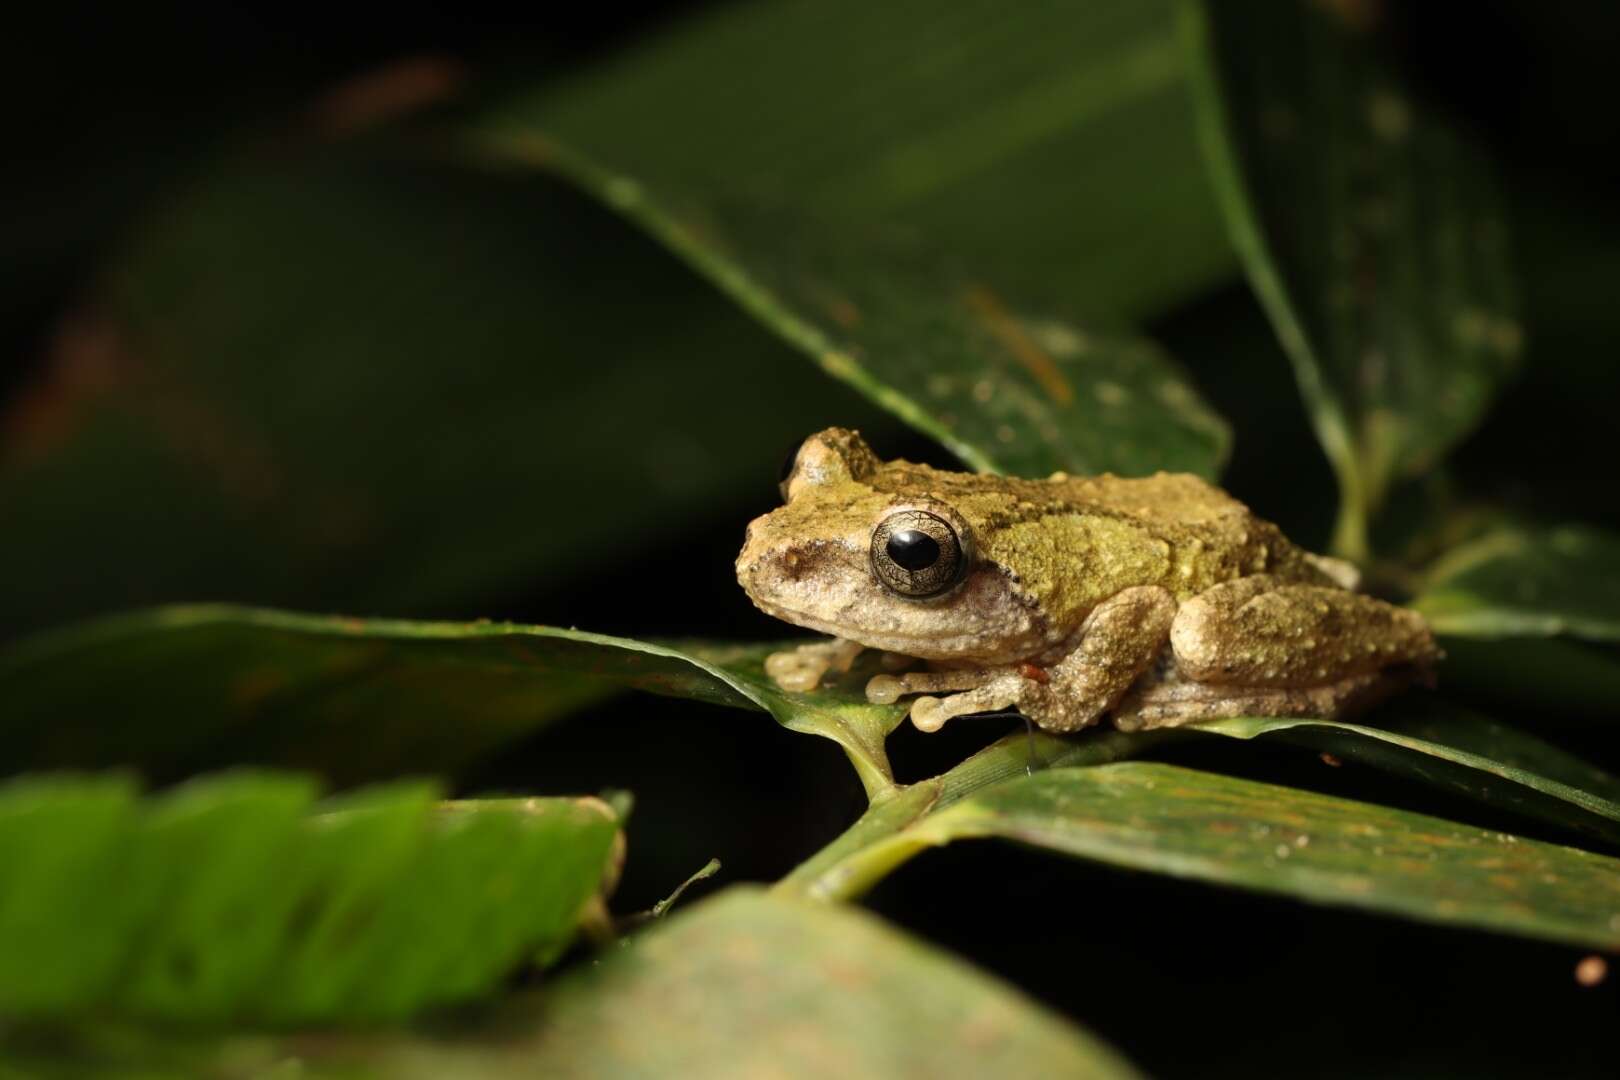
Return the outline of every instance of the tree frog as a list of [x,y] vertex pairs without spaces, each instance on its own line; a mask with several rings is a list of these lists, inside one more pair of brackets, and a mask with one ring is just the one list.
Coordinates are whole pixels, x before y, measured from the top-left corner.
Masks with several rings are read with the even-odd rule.
[[914,694],[909,717],[918,728],[933,732],[954,716],[1016,708],[1047,732],[1074,732],[1109,716],[1123,730],[1137,730],[1240,715],[1337,717],[1363,707],[1414,680],[1429,681],[1441,651],[1420,614],[1357,592],[1354,566],[1302,550],[1224,491],[1192,475],[1163,473],[1141,478],[1055,474],[1042,480],[959,473],[877,456],[855,431],[833,428],[813,435],[797,450],[781,485],[785,504],[751,522],[735,568],[742,588],[759,608],[777,618],[835,637],[770,656],[766,671],[785,690],[810,691],[831,671],[846,672],[861,649],[883,650],[888,670],[867,682],[868,700],[889,703]]

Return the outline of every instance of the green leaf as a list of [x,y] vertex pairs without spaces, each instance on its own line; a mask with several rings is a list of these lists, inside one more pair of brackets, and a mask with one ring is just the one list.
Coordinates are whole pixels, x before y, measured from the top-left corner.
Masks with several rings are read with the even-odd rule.
[[1237,718],[1206,722],[1186,729],[1242,739],[1277,738],[1341,759],[1356,761],[1485,803],[1559,825],[1620,845],[1620,780],[1560,749],[1489,718],[1438,703],[1430,706],[1380,711],[1378,727],[1315,719]]
[[893,245],[863,233],[851,243],[848,223],[760,210],[725,198],[686,198],[605,169],[578,153],[534,134],[516,132],[483,137],[501,160],[557,170],[640,224],[767,325],[813,358],[825,372],[844,380],[981,471],[1037,476],[1060,470],[1138,474],[1171,468],[1214,476],[1230,439],[1224,422],[1202,403],[1186,378],[1155,345],[1143,339],[1082,328],[1050,309],[1033,309],[1001,297],[989,284],[912,245]]
[[314,784],[295,775],[241,774],[210,778],[143,800],[123,778],[29,777],[0,786],[0,1016],[32,1019],[114,1015],[171,1021],[281,1024],[397,1020],[426,1008],[485,995],[510,971],[539,954],[554,955],[572,937],[582,909],[602,886],[619,828],[616,816],[600,799],[475,800],[434,805],[432,787],[414,783],[362,791],[330,804],[316,805]]
[[794,871],[782,884],[785,890],[824,898],[860,896],[914,850],[898,837],[950,806],[1034,770],[1095,765],[1140,757],[1211,735],[1241,739],[1269,738],[1289,742],[1463,796],[1493,808],[1518,813],[1612,843],[1620,842],[1620,780],[1568,753],[1520,731],[1446,702],[1408,699],[1378,711],[1379,727],[1316,719],[1237,718],[1138,733],[1104,729],[1066,738],[1017,732],[998,741],[943,774],[884,794],[841,836]]
[[888,841],[893,864],[930,847],[968,838],[1003,838],[1125,867],[1424,921],[1465,926],[1600,948],[1620,948],[1616,901],[1620,893],[1620,859],[1465,826],[1405,811],[1163,764],[1127,762],[1045,772],[988,788],[912,825]]
[[777,884],[778,892],[821,899],[849,899],[860,896],[916,851],[901,838],[929,817],[977,793],[1039,769],[1096,765],[1146,754],[1156,746],[1185,737],[1184,729],[1161,729],[1130,733],[1109,729],[1095,729],[1080,736],[1066,738],[1030,731],[1006,736],[940,775],[895,789],[873,800],[866,813],[831,843]]
[[768,501],[784,450],[829,423],[883,428],[884,414],[813,370],[646,238],[565,185],[493,177],[388,143],[338,146],[285,145],[223,162],[137,227],[91,303],[65,324],[43,369],[0,422],[0,518],[29,525],[0,531],[0,634],[134,605],[210,598],[386,613],[496,608],[590,570],[616,566],[653,529],[669,539],[738,517],[750,486]]
[[1007,985],[855,908],[809,904],[739,886],[684,910],[544,989],[509,999],[492,1013],[464,1015],[455,1031],[295,1037],[275,1041],[235,1038],[218,1044],[114,1037],[97,1031],[75,1043],[28,1047],[11,1037],[7,1059],[29,1065],[31,1075],[111,1076],[137,1062],[191,1075],[279,1075],[282,1068],[309,1077],[461,1078],[479,1080],[540,1076],[848,1077],[955,1076],[971,1061],[974,1073],[1109,1078],[1139,1075],[1113,1049]]
[[1131,1076],[1135,1072],[1103,1045],[1007,986],[861,912],[733,889],[677,915],[598,966],[561,981],[544,1001],[545,1029],[531,1044],[536,1071],[543,1075],[614,1075],[640,1069],[652,1074],[826,1076],[935,1076],[956,1073],[965,1060],[987,1075]]
[[1423,588],[1414,602],[1438,633],[1472,638],[1564,634],[1606,642],[1620,642],[1620,537],[1594,528],[1566,527],[1551,529],[1513,529],[1497,532],[1452,550],[1429,569]]
[[160,776],[180,776],[221,765],[251,763],[315,769],[340,782],[424,772],[448,775],[495,747],[537,728],[552,717],[621,686],[769,712],[783,727],[832,739],[845,749],[871,792],[893,784],[882,744],[906,708],[867,704],[861,691],[861,674],[812,694],[784,694],[763,673],[763,659],[780,646],[668,646],[548,627],[498,623],[444,623],[314,616],[220,605],[177,606],[111,617],[27,639],[0,653],[0,723],[11,768],[137,766]]
[[1401,83],[1378,54],[1376,7],[1292,4],[1283,9],[1189,1],[1182,6],[1198,115],[1219,200],[1247,273],[1285,348],[1341,488],[1341,514],[1334,544],[1341,553],[1365,560],[1367,522],[1394,481],[1424,472],[1473,428],[1516,365],[1523,335],[1515,310],[1503,212],[1484,159]]
[[947,7],[918,0],[761,0],[706,11],[593,68],[495,103],[487,119],[501,130],[546,134],[655,189],[736,196],[753,203],[792,209],[837,225],[849,237],[899,230],[919,234],[969,268],[1039,306],[1066,303],[1084,320],[1135,321],[1207,291],[1236,270],[1219,212],[1205,182],[1169,0],[1095,0],[1087,4],[1006,5],[987,0],[959,0]]
[[[1110,288],[1155,295],[1167,280],[1178,293],[1188,264],[1203,258],[1182,214],[1163,215],[1162,199],[1207,201],[1190,188],[1190,128],[1177,107],[1159,115],[1181,78],[1165,5],[1113,3],[1012,13],[983,3],[950,10],[839,3],[788,2],[742,8],[655,43],[608,78],[587,78],[496,109],[475,129],[474,143],[502,162],[557,171],[638,223],[749,311],[822,365],[980,470],[1041,476],[1055,470],[1142,473],[1168,467],[1213,475],[1226,453],[1228,431],[1158,348],[1117,331],[1125,296],[1109,302]],[[1148,115],[1160,124],[1110,147],[1161,179],[1146,186],[1100,166],[1096,147],[1118,123]],[[893,22],[923,18],[928,35],[888,33]],[[823,55],[840,57],[836,78],[820,69]],[[996,44],[966,28],[995,24]],[[1088,197],[1100,181],[1114,197]]]

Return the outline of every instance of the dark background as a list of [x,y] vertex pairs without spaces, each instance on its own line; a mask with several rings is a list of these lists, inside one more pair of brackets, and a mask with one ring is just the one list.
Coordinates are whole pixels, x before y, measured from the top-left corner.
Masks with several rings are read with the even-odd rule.
[[[1577,988],[1572,949],[1394,922],[1106,869],[998,845],[967,844],[920,859],[877,889],[872,907],[1075,1016],[1154,1073],[1613,1075],[1616,987]],[[488,82],[581,66],[703,5],[684,3],[509,9],[406,2],[367,12],[265,5],[58,5],[9,30],[7,154],[0,190],[6,257],[0,299],[0,391],[15,393],[38,367],[57,321],[88,288],[133,218],[222,142],[251,130],[274,131],[337,82],[410,56],[449,56]],[[1534,344],[1526,376],[1459,455],[1452,483],[1539,515],[1620,523],[1613,487],[1614,331],[1614,255],[1620,249],[1613,150],[1620,128],[1614,57],[1620,44],[1620,10],[1609,4],[1392,4],[1407,73],[1479,132],[1509,181]],[[620,910],[647,907],[713,854],[726,865],[712,885],[777,877],[844,827],[862,808],[860,789],[834,749],[744,715],[671,700],[630,698],[596,709],[483,766],[465,788],[564,791],[628,788],[638,796]],[[1149,327],[1189,367],[1238,434],[1228,486],[1306,542],[1322,541],[1334,491],[1262,316],[1236,282]],[[743,522],[771,505],[778,461],[760,461],[755,489],[645,543],[632,577],[662,582],[654,605],[619,566],[443,615],[491,615],[623,633],[752,638],[781,636],[783,629],[751,610],[730,577]],[[1478,808],[1296,752],[1243,746],[1183,754],[1179,760],[1482,822]],[[928,775],[1002,733],[996,722],[928,738],[905,728],[892,742],[902,780]],[[943,462],[942,454],[917,437],[889,434],[879,452]],[[1571,748],[1615,764],[1613,739],[1552,731]],[[1218,365],[1197,362],[1204,341],[1235,342]],[[1502,826],[1562,840],[1514,820]]]

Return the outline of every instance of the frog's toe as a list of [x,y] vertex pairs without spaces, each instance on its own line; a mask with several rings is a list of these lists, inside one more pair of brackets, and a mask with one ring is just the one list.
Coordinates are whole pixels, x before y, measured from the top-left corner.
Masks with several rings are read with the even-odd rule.
[[903,680],[893,675],[881,674],[872,677],[865,686],[865,695],[869,703],[882,705],[892,704],[907,692]]
[[806,656],[795,650],[772,653],[764,662],[764,670],[778,688],[787,692],[808,692],[816,688],[829,666],[825,660]]
[[878,674],[868,680],[865,689],[867,700],[874,704],[891,704],[908,695],[972,690],[984,684],[984,674],[968,671],[942,671],[938,672],[913,672],[901,674]]
[[931,696],[923,696],[916,699],[912,704],[910,715],[913,724],[918,730],[930,733],[938,731],[951,716],[945,711],[944,702],[939,698]]

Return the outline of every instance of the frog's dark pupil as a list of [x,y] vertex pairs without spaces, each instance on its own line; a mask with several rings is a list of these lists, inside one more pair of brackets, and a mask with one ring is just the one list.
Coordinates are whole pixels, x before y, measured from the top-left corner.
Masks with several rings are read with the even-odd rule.
[[921,531],[908,529],[893,533],[887,540],[886,552],[893,562],[906,570],[914,572],[925,570],[936,563],[940,555],[940,545],[933,537]]

